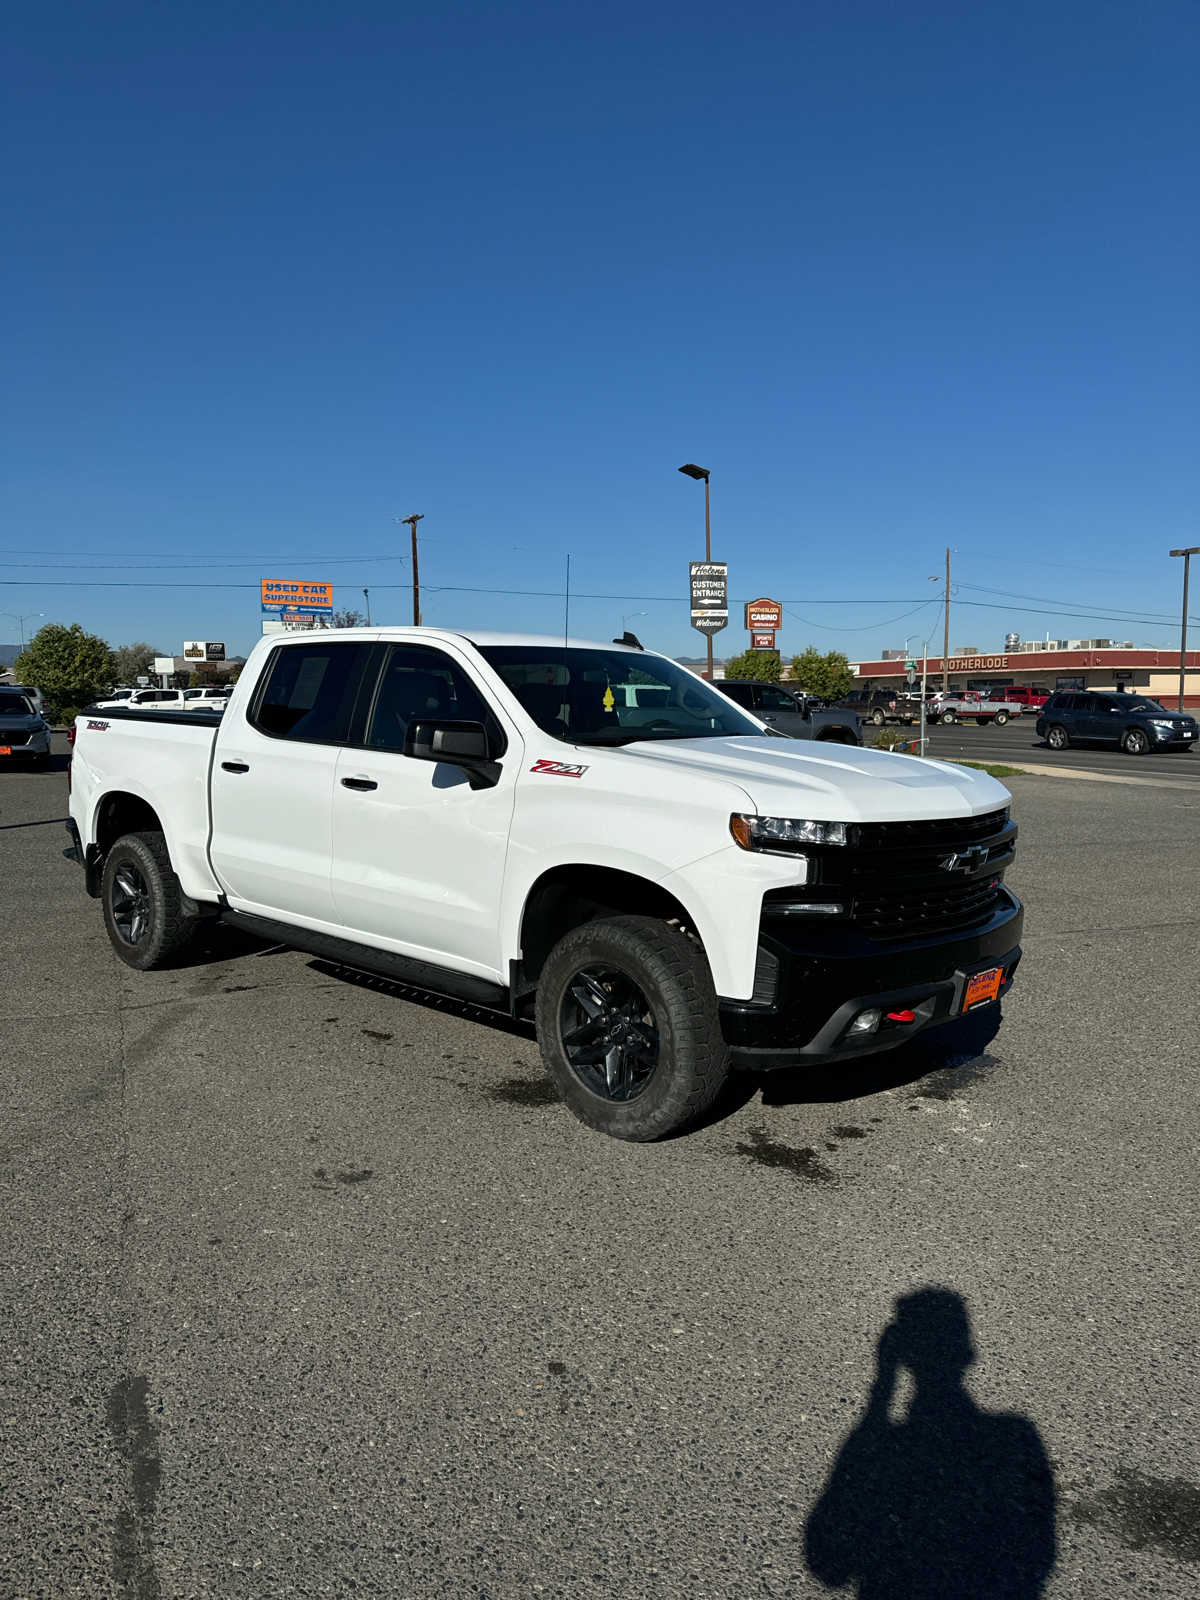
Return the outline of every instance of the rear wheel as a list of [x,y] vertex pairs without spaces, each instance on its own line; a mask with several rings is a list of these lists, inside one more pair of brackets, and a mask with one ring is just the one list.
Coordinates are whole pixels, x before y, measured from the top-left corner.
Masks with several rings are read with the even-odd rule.
[[729,1072],[728,1049],[723,1039],[711,975],[703,951],[690,938],[660,920],[625,915],[586,924],[567,933],[551,951],[539,979],[536,1004],[537,1033],[544,1063],[567,1105],[582,1122],[614,1137],[644,1143],[692,1125],[714,1102]]
[[1142,728],[1130,728],[1123,733],[1120,743],[1121,748],[1125,753],[1136,756],[1146,755],[1150,747],[1149,737]]
[[884,712],[881,708],[876,708],[871,713],[870,719],[875,727],[881,727],[885,725],[886,720],[886,716]]
[[1006,725],[1009,720],[1009,714],[1005,711],[998,711],[994,716],[993,721],[996,726],[1001,726]]
[[1045,742],[1050,749],[1058,751],[1065,750],[1069,744],[1069,738],[1065,728],[1058,724],[1049,726],[1045,735]]
[[108,850],[103,873],[101,894],[105,924],[114,950],[121,960],[137,970],[149,970],[167,965],[180,955],[194,935],[199,919],[184,912],[182,887],[172,869],[162,833],[146,832],[124,835]]

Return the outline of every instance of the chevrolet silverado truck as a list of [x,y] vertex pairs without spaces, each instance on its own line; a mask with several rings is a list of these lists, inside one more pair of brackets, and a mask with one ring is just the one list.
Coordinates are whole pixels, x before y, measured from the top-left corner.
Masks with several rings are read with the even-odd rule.
[[77,719],[68,831],[118,958],[138,970],[178,963],[209,918],[345,965],[533,1021],[547,1070],[570,1109],[587,1125],[626,1140],[654,1140],[690,1125],[713,1104],[730,1069],[855,1062],[1004,996],[1019,962],[1023,909],[1002,881],[1016,841],[1006,789],[982,772],[875,750],[783,739],[681,665],[637,646],[416,627],[357,629],[261,640],[223,712],[91,708]]

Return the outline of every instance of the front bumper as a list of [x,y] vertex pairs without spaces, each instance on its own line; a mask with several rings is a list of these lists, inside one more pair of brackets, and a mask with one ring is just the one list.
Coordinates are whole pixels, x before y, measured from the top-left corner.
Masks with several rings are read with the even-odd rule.
[[[1009,992],[1019,960],[1024,909],[1006,888],[989,921],[972,931],[905,944],[874,942],[849,930],[785,928],[762,935],[759,962],[763,998],[749,1003],[720,1000],[721,1025],[735,1066],[760,1070],[821,1063],[867,1055],[897,1047],[921,1031],[959,1016],[966,982],[973,973],[997,967],[1004,969],[1000,997]],[[846,1031],[856,1014],[868,1009],[914,1012],[913,1022],[883,1024],[876,1033],[849,1037]]]

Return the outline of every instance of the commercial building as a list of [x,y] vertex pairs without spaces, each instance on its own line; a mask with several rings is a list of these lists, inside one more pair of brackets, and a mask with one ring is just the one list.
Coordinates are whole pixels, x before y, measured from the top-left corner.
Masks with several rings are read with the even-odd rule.
[[[1083,640],[1026,641],[994,654],[965,649],[949,658],[949,678],[951,690],[984,690],[1012,685],[1030,685],[1048,689],[1083,689],[1140,691],[1170,707],[1177,703],[1179,682],[1179,649],[1149,649],[1105,639]],[[866,687],[898,687],[906,681],[905,660],[886,651],[880,659],[856,664],[857,679]],[[1188,650],[1184,701],[1187,708],[1200,708],[1200,650]],[[930,657],[927,666],[931,687],[941,688],[943,665],[941,657]]]

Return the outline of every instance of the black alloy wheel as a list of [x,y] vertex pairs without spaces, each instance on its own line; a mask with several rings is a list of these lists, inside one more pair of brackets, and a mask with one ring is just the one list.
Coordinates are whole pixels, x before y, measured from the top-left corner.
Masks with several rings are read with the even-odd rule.
[[1138,756],[1146,754],[1150,747],[1150,739],[1144,730],[1139,728],[1131,728],[1126,730],[1121,739],[1121,747],[1124,752],[1131,755]]
[[657,1067],[659,1055],[659,1034],[651,1005],[636,982],[624,972],[610,966],[596,965],[583,968],[569,981],[560,1006],[559,1031],[563,1052],[573,1073],[590,1092],[605,1100],[627,1102],[637,1098],[647,1087]]
[[133,948],[138,946],[148,937],[153,925],[153,907],[148,884],[137,866],[130,859],[121,862],[113,876],[109,891],[109,907],[114,930],[123,943]]
[[1068,747],[1069,739],[1065,728],[1061,725],[1055,724],[1048,728],[1045,737],[1045,742],[1050,749],[1058,751],[1064,750]]

